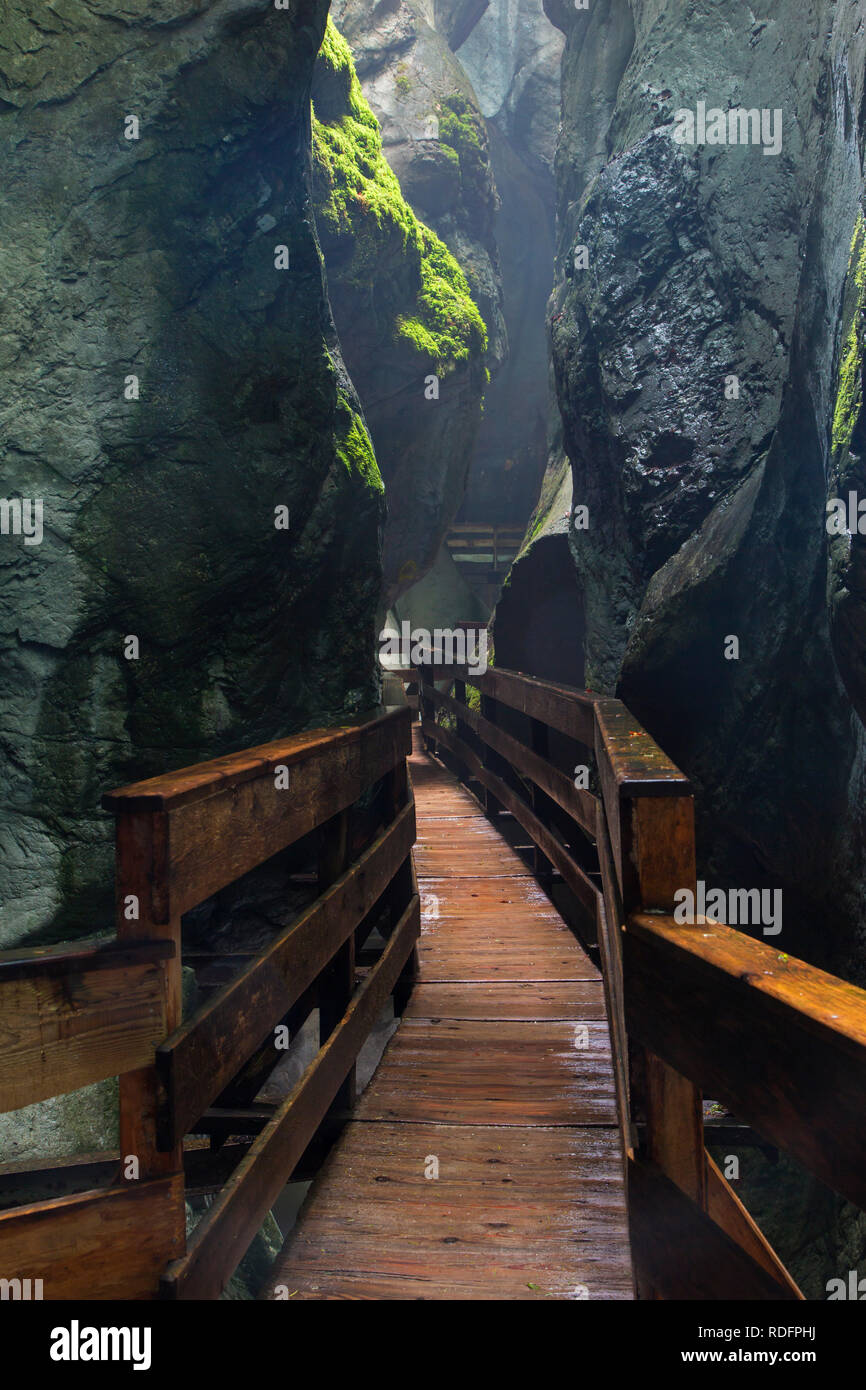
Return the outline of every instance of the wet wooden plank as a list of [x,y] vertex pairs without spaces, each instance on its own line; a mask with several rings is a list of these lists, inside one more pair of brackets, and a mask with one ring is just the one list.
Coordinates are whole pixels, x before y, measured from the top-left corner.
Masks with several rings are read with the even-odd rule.
[[632,1296],[623,1189],[616,1177],[619,1141],[614,1130],[497,1129],[471,1126],[375,1124],[353,1121],[315,1183],[298,1227],[289,1239],[264,1296],[273,1298],[278,1287],[289,1298],[461,1299],[626,1299]]
[[589,1021],[584,1025],[551,1021],[524,1022],[443,1020],[439,1023],[418,1020],[406,1023],[393,1038],[377,1072],[374,1086],[363,1095],[357,1110],[358,1118],[467,1124],[526,1125],[616,1124],[614,1094],[607,1027],[603,1022]]
[[477,822],[461,823],[453,839],[445,841],[433,837],[427,826],[422,826],[415,852],[416,870],[420,878],[448,876],[454,878],[478,878],[480,855],[484,855],[484,875],[500,877],[530,877],[529,870],[522,859],[483,817]]
[[168,1261],[180,1255],[183,1249],[184,1214],[183,1175],[178,1175],[57,1198],[0,1213],[0,1270],[4,1278],[42,1279],[44,1300],[152,1299],[158,1295],[160,1274]]
[[[236,789],[248,782],[272,778],[278,764],[295,767],[308,762],[322,766],[339,764],[347,748],[368,742],[374,730],[397,727],[402,730],[404,741],[410,738],[410,715],[406,707],[383,707],[361,714],[341,725],[307,731],[125,786],[103,795],[102,805],[108,811],[169,810]],[[338,804],[333,811],[342,809]]]
[[410,763],[423,852],[432,848],[441,872],[418,880],[424,914],[419,945],[421,976],[405,1014],[351,1120],[313,1187],[265,1295],[297,1299],[627,1299],[633,1297],[621,1154],[601,978],[544,893],[530,876],[503,873],[504,843],[488,828],[473,837],[474,873],[449,848],[473,833],[457,783],[434,762],[416,751]]
[[606,1018],[602,983],[595,980],[549,981],[545,982],[508,980],[497,982],[476,982],[471,990],[466,989],[465,982],[425,983],[418,985],[403,1018],[408,1019],[553,1020],[596,1020]]
[[866,1174],[862,1120],[866,1103],[866,992],[731,928],[712,922],[681,926],[668,916],[639,913],[630,918],[623,942],[626,1020],[629,1033],[717,1098],[771,1142],[791,1153],[813,1174],[860,1207],[866,1207]]
[[0,989],[0,1111],[12,1110],[148,1065],[165,1033],[165,1005],[161,969],[157,962],[85,973],[6,981]]

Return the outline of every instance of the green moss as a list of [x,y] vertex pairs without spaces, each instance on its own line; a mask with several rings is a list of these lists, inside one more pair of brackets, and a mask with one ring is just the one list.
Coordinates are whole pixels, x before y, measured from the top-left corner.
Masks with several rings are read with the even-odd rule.
[[333,89],[342,83],[346,93],[344,108],[324,120],[313,110],[314,191],[319,228],[333,240],[344,243],[351,254],[346,276],[358,290],[369,289],[372,299],[385,247],[396,240],[416,288],[414,312],[392,313],[391,330],[394,339],[414,350],[442,375],[483,354],[487,344],[485,325],[471,297],[466,279],[454,257],[436,235],[417,219],[403,197],[398,181],[383,155],[379,125],[363,96],[348,46],[329,19],[319,58]]
[[486,206],[491,201],[491,188],[486,133],[477,112],[469,100],[459,92],[442,99],[437,106],[439,139],[442,147],[451,151],[458,159],[465,198],[470,202]]
[[847,295],[853,298],[849,313],[850,321],[845,338],[839,366],[832,432],[832,446],[835,453],[848,447],[862,406],[862,370],[864,343],[866,336],[866,226],[862,213],[858,213],[849,262]]
[[374,491],[384,493],[384,487],[371,441],[360,415],[353,408],[350,401],[343,391],[338,389],[337,404],[336,448],[338,457],[349,473],[354,473],[364,478]]

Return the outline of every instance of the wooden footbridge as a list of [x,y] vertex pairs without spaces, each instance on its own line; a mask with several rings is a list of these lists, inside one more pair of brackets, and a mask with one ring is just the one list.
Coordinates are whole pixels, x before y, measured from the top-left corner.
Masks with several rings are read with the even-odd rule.
[[[121,789],[103,800],[117,821],[116,935],[68,946],[0,953],[0,1108],[10,1110],[119,1075],[119,1150],[0,1168],[0,1279],[15,1298],[41,1279],[44,1299],[218,1298],[289,1181],[316,1176],[261,1296],[274,1299],[801,1298],[797,1287],[706,1151],[703,1092],[856,1205],[866,1209],[866,993],[719,923],[676,924],[674,892],[695,885],[693,799],[687,782],[620,702],[504,671],[419,670],[421,725],[404,704]],[[203,949],[187,914],[264,865],[283,874],[294,907],[256,950]],[[368,1085],[356,1096],[356,1060],[392,1002],[398,1025]],[[267,1083],[318,1019],[318,1051],[283,1090]],[[196,970],[200,1001],[182,1017],[183,964]],[[188,1236],[184,1203],[212,1198]]]

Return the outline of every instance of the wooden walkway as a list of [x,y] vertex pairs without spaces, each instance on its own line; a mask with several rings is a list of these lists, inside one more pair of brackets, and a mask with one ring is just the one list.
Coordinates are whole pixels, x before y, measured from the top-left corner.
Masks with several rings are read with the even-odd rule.
[[517,854],[487,820],[474,798],[421,749],[417,725],[411,767],[419,825],[415,857],[424,914],[419,950],[422,972],[405,1014],[356,1110],[318,1176],[277,1264],[265,1298],[280,1284],[292,1299],[630,1299],[633,1291],[610,1051],[601,978]]

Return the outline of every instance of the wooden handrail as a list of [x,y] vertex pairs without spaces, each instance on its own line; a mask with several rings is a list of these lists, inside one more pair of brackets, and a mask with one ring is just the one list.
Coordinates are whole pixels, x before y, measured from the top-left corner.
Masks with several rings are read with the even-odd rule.
[[866,992],[730,927],[713,922],[681,925],[668,916],[642,913],[629,918],[624,938],[626,1027],[630,1036],[644,1043],[724,1103],[763,1136],[798,1159],[815,1177],[866,1210],[863,1119],[866,1108]]
[[[217,1297],[338,1095],[346,1103],[355,1058],[388,994],[412,988],[421,910],[410,858],[416,824],[405,759],[411,747],[410,710],[404,705],[376,710],[330,729],[317,729],[115,790],[103,798],[117,826],[117,938],[0,954],[0,1015],[7,1044],[0,1056],[0,1107],[15,1107],[118,1074],[120,1087],[119,1175],[113,1186],[0,1211],[0,1269],[44,1280],[44,1297],[155,1297],[169,1262],[162,1294],[183,1297],[202,1289]],[[188,1021],[180,1023],[182,913],[313,831],[318,832],[319,896]],[[278,1023],[294,1033],[316,1005],[321,1015],[321,1051],[286,1105],[260,1119],[258,1140],[239,1148],[240,1164],[186,1256],[182,1141],[217,1097],[238,1118],[281,1055],[273,1033]],[[387,938],[387,946],[355,994],[354,948],[377,925]],[[358,838],[351,830],[348,814],[361,795],[379,789]],[[205,1278],[199,1260],[213,1229],[219,1234]]]
[[[802,1298],[802,1294],[704,1148],[702,1086],[772,1143],[790,1152],[826,1183],[866,1209],[866,1171],[862,1117],[866,1100],[866,993],[781,953],[774,947],[716,923],[682,926],[671,917],[676,891],[696,887],[693,786],[621,702],[495,668],[479,676],[460,666],[450,668],[455,695],[444,694],[432,682],[450,678],[448,669],[418,669],[422,726],[429,748],[438,748],[517,817],[542,851],[555,859],[564,851],[539,809],[545,798],[595,839],[601,891],[591,881],[599,947],[607,1002],[620,1128],[629,1172],[629,1203],[637,1280],[642,1297],[688,1297],[690,1263],[698,1296]],[[539,729],[556,731],[593,747],[598,794],[570,795],[563,772],[551,764]],[[499,704],[528,717],[527,738],[497,726]],[[536,792],[527,803],[504,776],[505,760]],[[666,1212],[675,1216],[687,1246],[671,1244],[659,1227]],[[466,705],[466,686],[481,691],[481,712]],[[436,721],[437,710],[456,720],[456,732]]]
[[[0,1210],[0,1261],[5,1275],[45,1278],[45,1296],[218,1297],[284,1183],[334,1108],[352,1105],[355,1058],[389,993],[406,994],[415,970],[421,906],[411,857],[415,811],[406,767],[412,712],[401,705],[115,790],[103,802],[117,817],[117,938],[0,953],[0,1008],[6,1045],[0,1056],[0,1105],[12,1108],[119,1073],[121,1129],[117,1178],[106,1188]],[[671,915],[676,890],[695,887],[694,807],[691,784],[619,701],[507,671],[451,668],[454,695],[435,689],[440,670],[418,671],[423,738],[480,788],[489,816],[508,810],[531,837],[542,882],[558,869],[585,923],[594,925],[604,980],[638,1284],[642,1297],[803,1297],[705,1149],[701,1087],[842,1195],[866,1209],[862,1117],[866,1095],[866,992],[720,923],[679,924]],[[237,973],[189,1019],[180,1019],[181,913],[312,831],[318,834],[319,895],[264,948],[244,956]],[[185,1246],[183,1145],[197,1124],[220,1139],[246,1125],[238,1163]],[[317,1005],[321,1022],[319,1053],[289,1096],[273,1109],[253,1105],[262,1077],[275,1063],[274,1028],[296,1030]],[[590,749],[597,792],[578,786],[552,756],[553,734],[561,747]],[[355,990],[355,952],[376,923],[386,939],[385,949]],[[378,786],[363,834],[351,835],[350,808]],[[469,707],[467,687],[480,691],[480,708]]]

